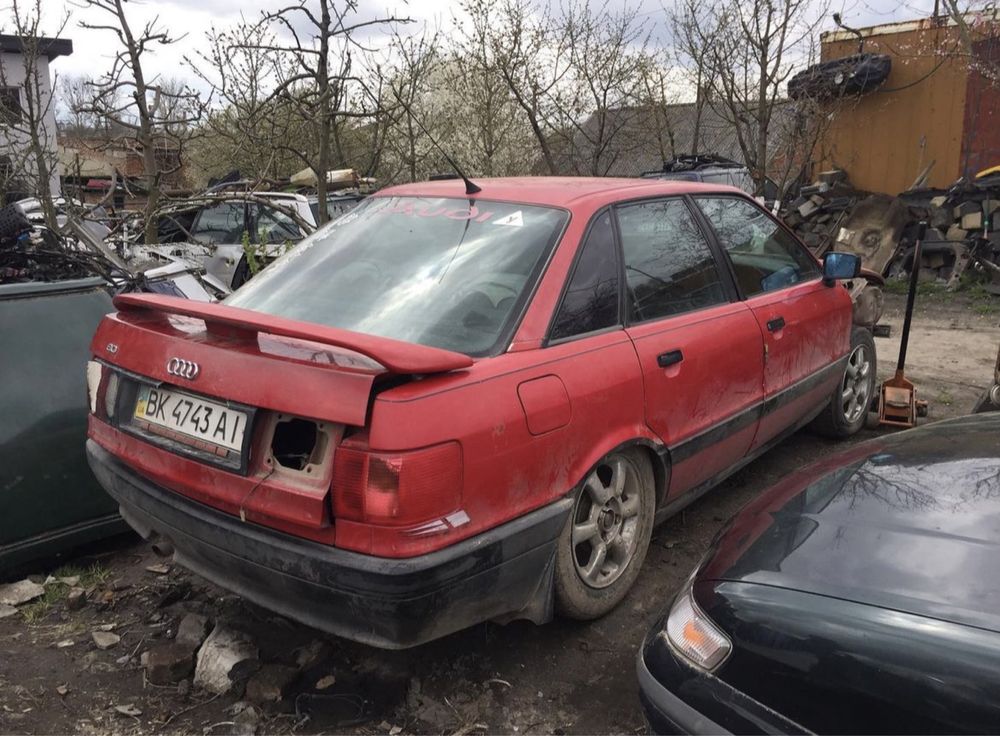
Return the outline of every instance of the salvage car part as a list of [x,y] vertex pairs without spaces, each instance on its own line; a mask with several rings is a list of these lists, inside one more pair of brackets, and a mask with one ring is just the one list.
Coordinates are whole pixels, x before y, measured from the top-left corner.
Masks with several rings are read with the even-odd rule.
[[794,75],[788,82],[788,94],[791,99],[811,98],[826,99],[861,95],[876,90],[889,76],[892,66],[891,58],[886,54],[861,53],[813,65]]

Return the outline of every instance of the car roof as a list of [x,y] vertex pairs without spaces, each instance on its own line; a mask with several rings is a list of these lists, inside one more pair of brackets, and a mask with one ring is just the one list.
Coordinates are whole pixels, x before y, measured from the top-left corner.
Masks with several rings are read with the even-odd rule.
[[872,440],[828,458],[774,486],[737,515],[698,577],[762,584],[823,595],[952,622],[1000,631],[1000,577],[995,572],[1000,553],[1000,413],[959,418]]
[[466,195],[464,182],[460,179],[419,182],[394,186],[379,191],[375,196],[407,196],[468,198],[514,202],[567,208],[584,203],[599,204],[639,198],[685,194],[724,193],[746,194],[735,187],[703,184],[693,182],[631,178],[589,177],[534,177],[484,178],[474,177],[473,182],[482,189],[476,195]]

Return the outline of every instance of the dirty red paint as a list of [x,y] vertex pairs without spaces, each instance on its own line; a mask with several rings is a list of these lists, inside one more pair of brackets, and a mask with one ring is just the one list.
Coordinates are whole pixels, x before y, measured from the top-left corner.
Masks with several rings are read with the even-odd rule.
[[[410,557],[449,546],[550,503],[575,489],[601,458],[619,446],[639,444],[670,459],[672,449],[690,442],[684,458],[663,474],[658,498],[675,498],[740,461],[751,448],[796,421],[833,389],[825,383],[761,421],[754,412],[764,401],[844,356],[849,346],[851,303],[845,289],[825,287],[818,279],[751,300],[735,298],[722,305],[626,328],[611,329],[546,346],[546,336],[587,224],[602,209],[619,201],[712,192],[743,196],[732,188],[643,180],[525,179],[484,181],[482,196],[494,200],[565,207],[572,216],[504,353],[475,359],[453,352],[265,315],[219,304],[208,305],[157,296],[122,296],[114,301],[120,311],[104,320],[91,344],[94,356],[109,365],[215,399],[346,427],[344,444],[362,452],[401,453],[457,443],[462,454],[457,509],[450,488],[441,505],[421,504],[421,515],[381,524],[334,515],[336,449],[313,478],[299,472],[276,473],[266,464],[271,438],[263,432],[274,423],[255,421],[246,472],[222,469],[153,444],[91,416],[90,437],[142,475],[168,489],[252,522],[316,541],[383,557]],[[457,205],[439,216],[480,216],[459,182],[431,182],[392,188],[377,196],[453,197]],[[201,364],[201,374],[191,383],[167,374],[167,362],[176,355]],[[461,510],[469,521],[423,537],[410,534],[428,522]],[[788,324],[781,334],[770,334],[760,326],[778,308]],[[665,369],[657,365],[657,354],[683,349],[684,361]],[[379,388],[388,377],[420,375]]]

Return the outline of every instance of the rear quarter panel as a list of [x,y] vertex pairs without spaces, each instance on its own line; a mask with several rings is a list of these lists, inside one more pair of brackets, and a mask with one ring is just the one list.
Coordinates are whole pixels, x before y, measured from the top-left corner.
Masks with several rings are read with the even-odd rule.
[[[638,439],[654,444],[655,438],[643,421],[643,385],[636,354],[624,330],[617,330],[544,349],[507,354],[481,361],[461,376],[454,374],[408,384],[381,394],[374,403],[369,441],[374,449],[390,450],[424,446],[457,438],[462,445],[464,472],[463,505],[472,522],[463,529],[465,536],[487,529],[561,497],[576,486],[597,461],[615,447]],[[542,378],[540,393],[523,391],[524,384]]]

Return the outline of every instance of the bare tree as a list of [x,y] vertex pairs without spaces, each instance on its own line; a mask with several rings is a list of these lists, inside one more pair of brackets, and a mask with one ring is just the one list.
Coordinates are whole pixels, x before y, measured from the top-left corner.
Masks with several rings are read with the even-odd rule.
[[436,106],[431,87],[432,78],[440,78],[439,70],[443,60],[437,50],[442,43],[438,31],[425,32],[418,36],[394,35],[385,64],[379,68],[389,92],[386,106],[387,124],[384,145],[387,154],[388,180],[393,181],[400,178],[413,182],[433,172],[429,169],[438,161],[438,153],[420,127],[440,129],[440,109]]
[[[665,161],[685,152],[677,149],[684,144],[677,140],[677,134],[669,106],[676,101],[676,85],[670,74],[668,61],[665,54],[655,54],[648,57],[643,64],[640,76],[641,84],[639,112],[644,132],[653,136],[660,159]],[[698,123],[696,118],[694,136],[696,140]]]
[[597,176],[607,175],[623,155],[632,153],[627,135],[637,118],[637,104],[641,98],[643,66],[649,54],[650,38],[635,8],[612,9],[607,5],[594,10],[585,2],[579,1],[567,6],[563,19],[572,68],[569,78],[555,88],[553,96],[561,121],[561,128],[571,132],[572,165],[576,172]]
[[86,75],[63,75],[58,81],[59,108],[56,112],[60,132],[78,136],[107,131],[103,127],[107,122],[92,113],[87,112],[86,108],[92,96],[93,77]]
[[712,23],[711,6],[696,0],[679,0],[668,13],[670,26],[673,36],[673,51],[678,64],[687,74],[689,84],[695,91],[693,131],[690,144],[686,152],[697,155],[700,151],[703,113],[709,97],[710,81],[714,75],[712,64],[715,59],[712,49],[716,29]]
[[797,62],[808,61],[819,24],[826,10],[826,0],[728,0],[712,8],[710,15],[702,20],[694,29],[710,51],[709,67],[713,72],[707,80],[713,94],[712,107],[732,126],[745,161],[753,175],[758,195],[763,194],[769,161],[769,138],[776,109],[783,103],[784,86]]
[[[53,96],[49,77],[47,42],[41,34],[42,0],[12,0],[11,10],[12,30],[19,40],[19,55],[14,64],[20,65],[21,69],[10,69],[4,62],[4,55],[0,53],[0,86],[15,90],[17,99],[0,108],[0,138],[5,144],[7,169],[17,173],[39,198],[47,226],[53,229],[57,227],[52,187],[52,181],[58,170],[55,141]],[[68,21],[68,16],[64,16],[58,25],[55,35],[59,35]]]
[[282,55],[273,50],[275,40],[268,27],[257,23],[241,22],[223,32],[212,28],[206,33],[207,49],[185,59],[191,71],[212,89],[213,106],[205,115],[204,136],[198,143],[198,158],[202,166],[216,174],[224,173],[236,168],[246,177],[257,180],[286,176],[294,171],[300,159],[288,150],[294,126],[293,110],[273,95],[274,88],[287,74]]
[[283,72],[268,100],[278,100],[294,109],[304,129],[310,133],[311,145],[300,149],[289,147],[314,174],[319,202],[319,221],[327,221],[328,172],[345,161],[342,135],[349,121],[370,117],[370,110],[349,109],[353,87],[363,95],[374,96],[374,92],[366,87],[370,79],[355,70],[354,55],[359,52],[371,52],[363,43],[364,35],[376,28],[390,28],[409,19],[392,16],[360,18],[358,0],[347,0],[339,5],[332,0],[316,0],[316,5],[301,1],[262,15],[261,24],[272,29],[273,40],[241,44],[249,48],[276,53],[284,61],[279,67]]
[[137,31],[132,28],[125,10],[125,0],[82,0],[84,7],[98,11],[106,19],[105,23],[84,21],[79,24],[84,28],[108,32],[116,38],[118,43],[111,70],[92,83],[93,97],[80,109],[100,117],[113,132],[113,142],[133,149],[142,156],[144,182],[147,198],[144,213],[145,243],[156,243],[157,223],[153,214],[159,206],[164,178],[179,171],[183,165],[184,147],[190,139],[192,129],[201,118],[203,106],[198,94],[186,85],[147,77],[143,62],[156,46],[168,46],[180,40],[159,25],[157,17]]
[[556,174],[559,170],[551,139],[559,132],[555,122],[557,117],[553,101],[556,89],[571,70],[566,28],[547,3],[541,6],[528,0],[466,0],[462,7],[475,26],[482,29],[485,45],[492,63],[530,128],[547,173]]

